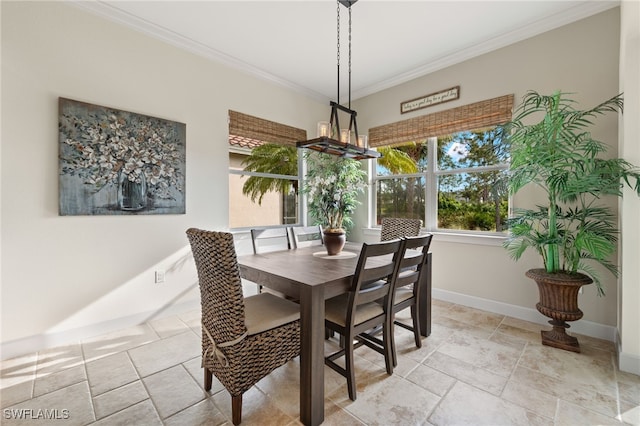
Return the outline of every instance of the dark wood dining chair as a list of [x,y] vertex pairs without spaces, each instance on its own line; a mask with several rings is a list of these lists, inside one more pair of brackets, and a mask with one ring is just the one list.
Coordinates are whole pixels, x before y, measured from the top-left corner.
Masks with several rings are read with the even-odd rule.
[[422,221],[419,219],[395,218],[383,218],[381,222],[381,241],[385,241],[410,236],[416,236],[420,234],[420,230],[422,226]]
[[291,248],[291,243],[287,227],[281,226],[283,227],[269,228],[255,228],[250,230],[251,234],[253,249],[254,253],[256,254],[279,250],[286,250]]
[[[387,374],[393,374],[393,358],[391,328],[392,291],[404,251],[404,241],[400,239],[363,245],[349,292],[345,294],[329,299],[325,303],[325,327],[341,335],[341,349],[325,358],[325,364],[347,379],[349,398],[356,401],[356,394],[354,359],[354,338],[358,341],[358,346],[364,345],[384,355]],[[367,332],[377,327],[382,325],[382,340]],[[345,368],[335,363],[335,359],[345,356]]]
[[[283,226],[284,227],[268,228],[255,228],[250,230],[252,241],[253,250],[254,254],[266,253],[279,250],[287,250],[292,248],[288,228]],[[263,293],[263,286],[258,283],[258,292]],[[278,295],[284,297],[278,293],[271,292]]]
[[300,349],[300,316],[299,305],[266,292],[244,299],[232,233],[209,231],[190,228],[186,232],[192,251],[197,271],[201,296],[202,322],[202,366],[204,370],[204,384],[206,392],[212,388],[212,374],[224,385],[232,399],[232,420],[235,426],[241,422],[242,408],[242,395],[261,379],[280,366],[299,355]]
[[292,238],[294,248],[297,248],[313,246],[318,246],[323,245],[323,236],[322,227],[319,225],[312,226],[297,226],[289,228]]
[[[404,255],[400,262],[399,271],[395,283],[393,306],[393,316],[404,309],[411,308],[412,326],[399,321],[393,320],[393,324],[409,330],[413,332],[416,346],[418,349],[422,346],[419,322],[420,313],[418,300],[419,294],[425,284],[427,267],[428,253],[432,238],[432,234],[421,235],[423,236],[408,237],[404,238]],[[394,332],[391,333],[393,356],[393,365],[397,367],[397,354],[395,345]]]

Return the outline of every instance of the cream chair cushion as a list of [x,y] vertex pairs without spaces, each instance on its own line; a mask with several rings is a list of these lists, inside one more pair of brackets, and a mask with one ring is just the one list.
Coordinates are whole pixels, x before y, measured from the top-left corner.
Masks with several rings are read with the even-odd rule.
[[[348,304],[348,295],[344,294],[330,299],[325,302],[325,318],[330,321],[345,327]],[[354,321],[356,325],[370,319],[384,314],[383,307],[379,303],[371,302],[357,307]]]
[[298,304],[269,293],[261,293],[256,295],[244,298],[245,312],[245,321],[248,335],[257,334],[296,320],[300,318],[300,308]]

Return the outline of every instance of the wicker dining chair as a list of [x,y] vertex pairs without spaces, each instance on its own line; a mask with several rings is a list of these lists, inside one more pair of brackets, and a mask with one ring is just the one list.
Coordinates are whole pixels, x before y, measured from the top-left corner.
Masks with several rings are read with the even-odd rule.
[[[418,299],[419,294],[425,284],[424,281],[426,277],[428,253],[432,238],[432,234],[428,234],[420,236],[410,237],[404,238],[405,246],[404,256],[400,261],[400,268],[396,279],[393,304],[393,324],[404,328],[413,332],[416,346],[418,348],[422,347],[421,334],[421,330],[419,325],[420,309],[420,305]],[[407,308],[411,308],[412,326],[406,324],[399,321],[395,320],[395,314]],[[393,331],[391,334],[393,354],[393,365],[397,366],[397,355]]]
[[419,219],[395,218],[383,218],[381,224],[381,241],[385,241],[410,236],[416,236],[420,234],[420,230],[423,222]]
[[[401,260],[404,254],[404,241],[400,239],[363,245],[349,292],[345,294],[329,299],[325,303],[325,327],[341,335],[341,349],[325,357],[325,364],[347,379],[349,399],[356,401],[356,391],[354,361],[354,338],[358,341],[358,346],[364,345],[384,355],[386,370],[390,376],[393,372],[393,358],[391,328],[392,293]],[[382,340],[368,332],[382,325]],[[345,356],[345,368],[335,363],[335,359]]]
[[297,248],[313,246],[319,246],[323,245],[323,233],[321,225],[315,225],[313,226],[295,226],[289,228],[291,234],[294,248]]
[[202,366],[204,370],[205,391],[210,391],[212,384],[212,373],[224,386],[232,397],[232,420],[235,426],[241,422],[242,406],[242,395],[258,381],[280,366],[299,355],[300,349],[300,318],[299,305],[266,292],[244,299],[232,233],[208,231],[191,228],[186,231],[191,247],[197,271],[201,296],[202,322]]

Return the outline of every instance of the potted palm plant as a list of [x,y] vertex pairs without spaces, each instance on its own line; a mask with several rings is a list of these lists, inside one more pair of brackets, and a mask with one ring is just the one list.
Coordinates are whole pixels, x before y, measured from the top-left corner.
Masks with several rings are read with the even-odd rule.
[[309,213],[316,223],[323,226],[324,242],[329,255],[335,255],[341,252],[346,240],[346,230],[352,226],[351,216],[359,202],[357,198],[364,191],[366,172],[361,169],[359,161],[347,158],[321,153],[307,152],[305,156],[307,167],[305,182],[302,189],[302,193],[307,195]]
[[531,90],[525,95],[521,104],[514,112],[514,118],[506,126],[510,141],[511,161],[508,186],[512,195],[532,183],[542,189],[546,196],[546,203],[533,209],[515,209],[508,223],[510,233],[504,245],[514,259],[518,260],[527,249],[532,248],[540,255],[544,268],[530,270],[525,273],[538,284],[540,299],[536,307],[542,314],[551,318],[552,331],[541,331],[543,344],[576,352],[581,351],[577,339],[566,334],[567,321],[575,321],[582,317],[577,300],[580,286],[594,282],[600,296],[605,294],[595,265],[599,264],[616,276],[619,269],[609,258],[616,252],[617,240],[616,217],[611,208],[602,203],[604,196],[622,196],[622,185],[631,186],[640,196],[640,169],[620,158],[605,158],[606,145],[592,137],[588,130],[594,118],[610,112],[622,111],[623,105],[622,95],[616,96],[590,109],[580,110],[575,108],[577,103],[559,91],[545,96]]

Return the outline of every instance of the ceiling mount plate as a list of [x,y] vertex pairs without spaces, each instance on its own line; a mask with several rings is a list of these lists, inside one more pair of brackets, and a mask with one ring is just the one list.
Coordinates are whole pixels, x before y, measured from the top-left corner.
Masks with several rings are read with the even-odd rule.
[[357,2],[359,0],[338,0],[342,5],[348,8]]

